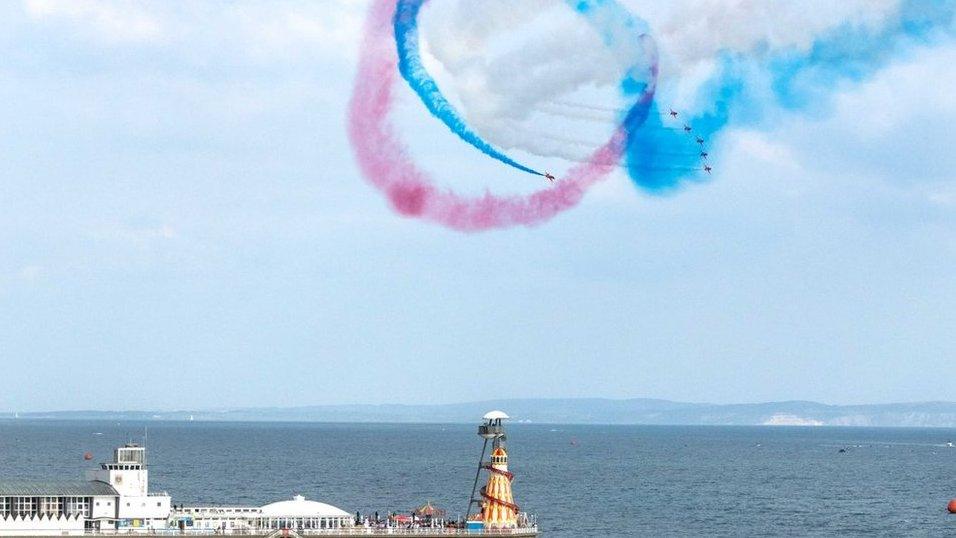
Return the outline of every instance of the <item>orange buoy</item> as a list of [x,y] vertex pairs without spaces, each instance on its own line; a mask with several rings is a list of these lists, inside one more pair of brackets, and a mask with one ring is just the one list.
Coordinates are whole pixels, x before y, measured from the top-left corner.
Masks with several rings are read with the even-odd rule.
[[84,460],[89,461],[93,459],[93,454],[90,452],[85,452],[83,456]]
[[955,514],[956,514],[956,498],[955,498],[951,500],[950,500],[947,507],[949,512]]

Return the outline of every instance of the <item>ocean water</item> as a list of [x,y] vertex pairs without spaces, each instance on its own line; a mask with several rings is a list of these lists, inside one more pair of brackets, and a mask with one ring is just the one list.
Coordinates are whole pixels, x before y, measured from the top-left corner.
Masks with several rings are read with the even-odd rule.
[[[793,427],[560,426],[511,424],[508,445],[516,499],[523,509],[538,515],[542,534],[550,538],[590,536],[956,536],[956,516],[946,513],[946,502],[956,496],[956,449],[945,445],[956,440],[956,429],[801,428]],[[301,494],[355,512],[406,510],[430,500],[453,515],[465,512],[481,446],[475,426],[264,423],[154,423],[149,424],[150,489],[170,491],[175,503],[259,505]],[[89,450],[99,462],[109,458],[113,445],[142,438],[144,423],[0,421],[0,479],[78,479],[92,464],[81,457]]]

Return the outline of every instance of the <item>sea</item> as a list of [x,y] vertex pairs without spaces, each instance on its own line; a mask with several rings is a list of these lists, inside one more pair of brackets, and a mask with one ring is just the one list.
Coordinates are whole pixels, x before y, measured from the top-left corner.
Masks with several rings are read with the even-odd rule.
[[[947,502],[956,496],[956,447],[956,429],[796,427],[609,426],[509,424],[507,443],[515,497],[522,510],[537,515],[543,537],[694,536],[956,536],[956,516],[946,513]],[[151,490],[170,492],[175,504],[261,505],[299,495],[363,514],[405,512],[428,501],[455,516],[465,513],[483,443],[472,424],[379,424],[65,421],[0,420],[0,480],[81,479],[85,470],[109,459],[114,445],[147,439]],[[94,461],[84,461],[86,451],[94,455]]]

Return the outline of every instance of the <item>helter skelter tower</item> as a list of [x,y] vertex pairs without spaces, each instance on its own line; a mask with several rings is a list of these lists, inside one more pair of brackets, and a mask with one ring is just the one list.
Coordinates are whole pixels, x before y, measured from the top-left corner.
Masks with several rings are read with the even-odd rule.
[[[467,513],[470,521],[481,521],[485,529],[501,529],[517,527],[519,508],[514,502],[511,484],[515,476],[508,469],[508,458],[505,446],[506,437],[502,420],[509,419],[508,415],[500,411],[491,411],[483,417],[484,423],[478,427],[478,435],[484,439],[484,443]],[[478,491],[478,484],[483,470],[488,471],[487,484]],[[492,447],[490,462],[483,461],[490,440]],[[481,507],[480,513],[472,515],[472,507],[475,503]]]

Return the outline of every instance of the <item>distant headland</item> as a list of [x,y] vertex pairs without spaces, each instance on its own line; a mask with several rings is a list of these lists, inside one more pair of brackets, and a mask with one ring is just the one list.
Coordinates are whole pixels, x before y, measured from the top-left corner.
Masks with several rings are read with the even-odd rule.
[[848,405],[830,405],[809,401],[788,401],[740,404],[689,403],[655,399],[503,399],[451,404],[419,405],[384,404],[380,405],[322,405],[295,407],[230,408],[162,411],[107,411],[99,410],[32,412],[0,412],[0,419],[181,421],[263,421],[397,423],[472,423],[474,417],[491,408],[507,408],[515,422],[556,424],[689,425],[859,426],[904,427],[956,427],[956,402],[930,402]]

